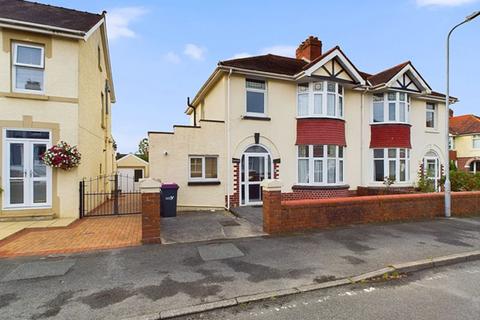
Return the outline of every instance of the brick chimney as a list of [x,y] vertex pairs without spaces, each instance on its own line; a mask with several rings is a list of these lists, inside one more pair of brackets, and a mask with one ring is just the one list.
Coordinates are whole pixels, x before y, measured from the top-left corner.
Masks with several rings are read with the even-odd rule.
[[309,36],[307,39],[300,44],[296,51],[296,58],[298,59],[302,59],[307,61],[310,62],[318,57],[322,54],[322,43],[318,38],[313,36]]

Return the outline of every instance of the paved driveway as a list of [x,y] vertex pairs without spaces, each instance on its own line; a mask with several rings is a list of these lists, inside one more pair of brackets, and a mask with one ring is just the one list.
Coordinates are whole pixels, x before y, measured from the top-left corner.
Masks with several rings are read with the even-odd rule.
[[263,211],[262,213],[263,207],[261,206],[244,206],[240,207],[232,208],[232,211],[237,217],[245,219],[251,223],[255,225],[263,228]]

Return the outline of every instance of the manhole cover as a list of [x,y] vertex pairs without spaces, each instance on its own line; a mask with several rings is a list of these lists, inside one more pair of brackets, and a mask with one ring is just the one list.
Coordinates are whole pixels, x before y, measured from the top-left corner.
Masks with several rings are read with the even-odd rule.
[[232,258],[237,257],[241,257],[245,254],[232,243],[224,243],[222,244],[214,244],[197,247],[199,253],[201,257],[204,261],[219,260]]

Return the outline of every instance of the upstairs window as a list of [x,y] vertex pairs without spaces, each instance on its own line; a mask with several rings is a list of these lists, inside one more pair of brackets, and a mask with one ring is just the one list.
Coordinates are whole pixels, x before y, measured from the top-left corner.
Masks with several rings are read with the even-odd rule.
[[480,149],[480,135],[475,135],[472,137],[473,147],[475,149]]
[[373,97],[372,119],[373,123],[408,123],[409,109],[409,98],[407,94],[402,92],[387,92],[389,93],[374,94]]
[[298,117],[322,117],[343,118],[344,112],[344,89],[342,85],[334,82],[318,81],[319,82],[300,83],[297,87],[297,113]]
[[40,46],[30,45],[18,43],[13,43],[13,59],[12,86],[15,92],[25,92],[42,93],[44,90],[44,47]]
[[266,82],[261,80],[246,79],[246,113],[252,115],[259,116],[266,115]]
[[436,128],[437,109],[435,104],[429,103],[427,103],[426,106],[426,127],[429,128]]

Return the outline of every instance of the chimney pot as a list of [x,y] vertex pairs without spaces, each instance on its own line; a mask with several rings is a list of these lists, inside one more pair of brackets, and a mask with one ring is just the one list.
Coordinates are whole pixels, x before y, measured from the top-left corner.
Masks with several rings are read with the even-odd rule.
[[318,38],[313,36],[309,36],[307,39],[300,44],[296,51],[296,58],[305,60],[309,62],[310,62],[322,55],[322,43]]

